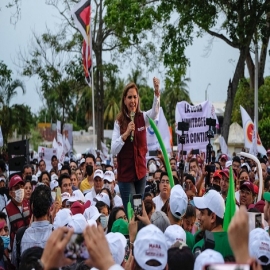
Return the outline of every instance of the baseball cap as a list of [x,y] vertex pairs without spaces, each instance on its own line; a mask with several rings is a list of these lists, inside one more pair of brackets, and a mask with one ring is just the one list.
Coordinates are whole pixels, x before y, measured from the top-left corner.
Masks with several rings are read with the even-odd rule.
[[117,195],[115,195],[114,200],[114,207],[123,207],[123,202],[121,197]]
[[79,167],[80,166],[85,163],[85,158],[82,158],[79,163]]
[[226,160],[225,167],[228,168],[231,166],[232,166],[232,162],[233,161],[229,160],[227,162]]
[[216,178],[222,179],[221,170],[216,170],[213,175],[213,178],[218,177]]
[[55,229],[59,227],[67,226],[67,225],[70,221],[72,216],[72,212],[68,208],[64,208],[64,209],[59,210],[56,215],[54,219],[53,226]]
[[129,235],[128,224],[128,222],[122,219],[118,219],[114,221],[111,229],[111,232],[118,232],[124,235]]
[[38,181],[38,179],[36,175],[32,175],[31,183],[32,182],[33,183],[37,183]]
[[73,215],[79,214],[83,214],[85,210],[84,205],[79,202],[80,201],[75,201],[70,208],[71,211]]
[[251,170],[251,169],[248,163],[243,163],[242,165],[241,163],[241,168],[247,167],[246,168],[249,173]]
[[229,178],[229,169],[226,168],[222,170],[221,169],[220,174],[225,176],[225,177]]
[[58,181],[54,180],[53,179],[50,183],[50,187],[52,191],[53,190],[57,187],[59,186]]
[[113,172],[111,171],[105,171],[104,176],[104,180],[106,180],[110,182],[116,181],[115,180],[115,176]]
[[263,197],[265,201],[270,202],[270,192],[264,192]]
[[56,174],[52,174],[54,175],[51,175],[51,180],[57,180],[58,182],[58,176]]
[[181,219],[184,215],[186,211],[188,203],[188,199],[186,194],[183,189],[179,184],[177,184],[171,189],[170,202],[170,210],[173,216],[179,219]]
[[222,159],[226,159],[224,160],[228,161],[228,156],[226,154],[222,154],[220,157],[220,161]]
[[[154,225],[150,224],[142,228],[138,233],[135,240],[134,245],[134,257],[136,261],[140,267],[146,270],[154,270],[152,269],[160,270],[164,269],[167,263],[167,246],[165,237],[161,230]],[[159,261],[160,265],[158,266],[150,266],[146,263],[150,261],[151,260]]]
[[6,183],[6,178],[4,177],[0,177],[0,182],[3,181]]
[[166,241],[168,250],[172,245],[178,241],[180,241],[186,243],[186,233],[182,227],[178,225],[172,225],[168,226],[164,233],[164,234]]
[[224,217],[225,205],[224,200],[220,194],[216,191],[214,190],[210,190],[206,193],[205,193],[203,197],[194,197],[193,199],[195,207],[199,209],[209,209],[219,217],[222,218]]
[[110,199],[108,195],[108,194],[101,192],[103,193],[99,193],[94,199],[94,201],[101,201],[105,203],[109,208],[110,206]]
[[264,229],[260,228],[255,228],[257,229],[252,230],[249,235],[249,252],[251,256],[255,258],[259,261],[261,265],[268,265],[270,261],[270,240],[269,235]]
[[89,219],[96,221],[101,215],[98,210],[97,207],[96,207],[92,205],[91,206],[85,209],[83,214],[86,220],[91,220]]
[[69,204],[71,202],[82,201],[83,203],[85,202],[85,198],[83,194],[80,190],[74,190],[72,194],[68,200]]
[[102,179],[103,179],[104,175],[102,170],[98,169],[99,170],[95,170],[94,174],[94,178],[99,177]]
[[64,202],[64,201],[69,199],[70,198],[70,194],[67,192],[65,192],[61,194],[62,202]]
[[68,224],[68,227],[70,227],[74,229],[74,233],[80,234],[81,232],[82,234],[88,224],[85,218],[82,214],[77,214],[73,216],[72,215],[71,219]]
[[125,255],[125,250],[127,242],[127,241],[123,234],[116,232],[115,233],[111,232],[107,234],[105,236],[109,245],[110,251],[115,263],[119,265],[121,265],[124,259]]
[[11,188],[13,187],[20,183],[24,185],[24,181],[22,179],[19,175],[14,175],[10,180],[9,185],[9,189],[13,189]]
[[255,191],[253,183],[249,181],[245,181],[242,185],[241,183],[240,190],[245,187],[249,189],[254,195],[255,193]]
[[207,249],[205,250],[197,256],[197,257],[194,264],[194,270],[203,270],[205,265],[208,264],[220,263],[222,264],[224,263],[224,259],[222,255],[218,252],[214,250],[210,249]]

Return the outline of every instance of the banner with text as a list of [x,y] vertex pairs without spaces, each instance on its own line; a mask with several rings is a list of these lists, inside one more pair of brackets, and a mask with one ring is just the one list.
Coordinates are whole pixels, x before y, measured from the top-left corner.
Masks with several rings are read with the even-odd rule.
[[38,149],[38,161],[43,160],[45,161],[46,165],[46,171],[50,171],[52,167],[51,163],[51,159],[53,155],[57,156],[57,149],[52,148],[48,148],[41,146],[39,146]]
[[[211,102],[207,101],[194,106],[184,101],[177,103],[175,113],[176,128],[176,132],[178,135],[182,135],[181,131],[177,131],[177,123],[183,121],[189,123],[189,131],[185,132],[186,138],[185,143],[183,149],[188,152],[192,149],[198,149],[202,152],[206,153],[206,147],[208,143],[207,132],[209,128],[206,124],[206,118],[216,119],[216,123],[218,127],[218,123],[217,118],[215,113],[215,109]],[[179,144],[177,149],[181,149],[181,144]]]

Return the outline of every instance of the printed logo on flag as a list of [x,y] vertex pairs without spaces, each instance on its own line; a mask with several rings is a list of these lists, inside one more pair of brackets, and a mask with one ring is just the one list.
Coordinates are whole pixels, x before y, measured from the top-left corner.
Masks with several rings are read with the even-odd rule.
[[[147,129],[147,130],[150,135],[154,135],[155,134],[152,128],[151,127],[150,125]],[[155,122],[156,126],[158,126],[158,120],[153,121]]]
[[[250,122],[250,123],[247,124],[246,131],[246,136],[250,143],[252,142],[253,131],[254,129],[254,124]],[[258,132],[257,135],[257,145],[262,145]]]

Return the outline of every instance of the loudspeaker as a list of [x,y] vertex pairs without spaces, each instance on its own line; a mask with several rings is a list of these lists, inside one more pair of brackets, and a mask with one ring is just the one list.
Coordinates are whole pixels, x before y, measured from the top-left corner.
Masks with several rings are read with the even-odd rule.
[[29,158],[29,140],[21,140],[23,141],[11,142],[13,143],[8,143],[8,155],[9,159],[13,157],[11,156],[22,156],[20,155],[28,156],[28,160]]
[[28,163],[26,157],[24,156],[17,156],[19,157],[15,157],[11,159],[9,159],[9,171],[14,171],[19,172],[17,171],[21,172],[23,169],[24,165]]

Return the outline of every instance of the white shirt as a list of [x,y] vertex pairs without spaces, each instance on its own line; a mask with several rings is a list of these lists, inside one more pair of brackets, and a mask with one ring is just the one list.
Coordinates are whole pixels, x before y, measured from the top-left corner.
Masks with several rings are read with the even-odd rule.
[[95,191],[94,187],[92,187],[89,192],[85,195],[85,201],[90,201],[91,203],[91,205],[95,205],[96,203],[94,200],[94,199],[96,196],[97,195]]
[[[117,121],[115,121],[114,126],[114,128],[112,136],[111,153],[112,155],[116,155],[120,152],[122,148],[125,143],[122,139],[121,135],[120,134],[120,127]],[[152,108],[146,112],[143,112],[144,119],[145,123],[146,128],[147,127],[150,125],[148,117],[155,119],[157,116],[159,112],[160,102],[160,97],[156,97],[154,94],[154,98]]]
[[164,204],[163,200],[161,198],[159,194],[158,196],[157,196],[152,199],[156,206],[156,211],[160,211]]

